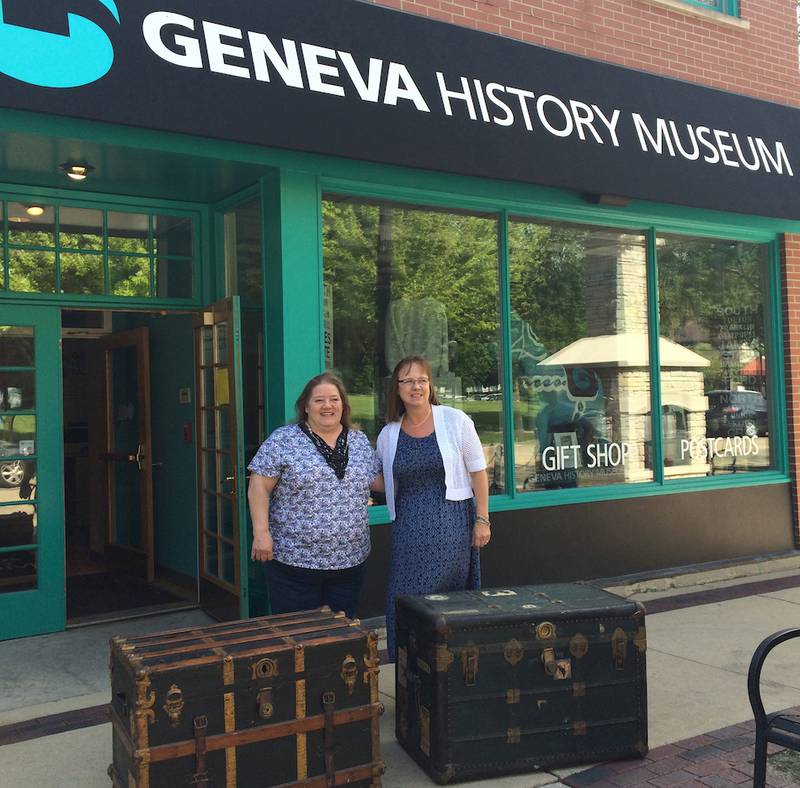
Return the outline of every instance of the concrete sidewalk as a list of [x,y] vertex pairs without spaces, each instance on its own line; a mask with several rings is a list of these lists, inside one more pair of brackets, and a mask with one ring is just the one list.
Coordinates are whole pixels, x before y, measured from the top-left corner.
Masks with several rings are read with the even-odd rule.
[[[593,785],[716,786],[747,784],[753,737],[745,677],[751,656],[761,639],[778,629],[800,625],[800,575],[795,571],[761,576],[746,586],[747,597],[729,582],[681,590],[692,595],[693,607],[682,607],[680,594],[653,602],[653,609],[678,608],[648,615],[648,685],[650,753],[647,759],[600,766],[592,765],[472,783],[502,788]],[[42,732],[49,733],[48,723],[74,717],[68,713],[83,709],[88,726],[0,746],[0,788],[109,788],[106,769],[111,760],[109,726],[92,710],[108,701],[107,640],[111,634],[134,634],[197,624],[206,620],[202,613],[195,611],[82,629],[37,638],[0,643],[0,740],[11,724],[43,725]],[[386,707],[382,728],[386,788],[409,788],[434,785],[403,752],[394,738],[394,669],[384,665],[380,678],[381,695]],[[762,685],[768,710],[800,706],[800,640],[774,652],[767,664]],[[776,771],[771,784],[778,786],[799,785]],[[643,593],[646,602],[657,595]]]

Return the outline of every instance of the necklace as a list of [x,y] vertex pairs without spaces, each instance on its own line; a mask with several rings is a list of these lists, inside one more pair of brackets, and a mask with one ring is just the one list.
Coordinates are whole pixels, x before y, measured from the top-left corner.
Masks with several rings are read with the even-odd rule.
[[432,415],[432,410],[429,410],[427,415],[421,420],[417,422],[413,421],[408,413],[406,413],[406,417],[409,423],[412,428],[418,428],[425,424]]

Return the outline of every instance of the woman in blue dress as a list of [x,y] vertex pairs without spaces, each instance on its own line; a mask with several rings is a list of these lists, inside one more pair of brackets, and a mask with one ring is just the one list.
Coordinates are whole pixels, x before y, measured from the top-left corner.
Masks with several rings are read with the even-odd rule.
[[483,450],[472,420],[460,410],[440,405],[436,396],[430,365],[422,356],[409,356],[399,362],[393,371],[387,405],[387,423],[378,437],[377,452],[382,465],[388,510],[393,523],[386,612],[389,661],[395,660],[395,600],[397,596],[427,594],[480,588],[479,549],[488,544],[491,534],[488,513],[488,480]]

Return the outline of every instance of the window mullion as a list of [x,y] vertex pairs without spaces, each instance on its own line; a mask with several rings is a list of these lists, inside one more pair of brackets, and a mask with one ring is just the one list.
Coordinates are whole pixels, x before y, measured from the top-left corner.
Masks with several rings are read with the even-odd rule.
[[55,205],[53,210],[54,212],[54,236],[55,258],[55,293],[60,296],[63,292],[62,286],[61,265],[60,226],[59,205]]
[[781,318],[783,311],[783,297],[781,279],[781,252],[777,242],[773,241],[769,246],[768,282],[769,286],[765,307],[768,330],[768,343],[766,352],[767,364],[768,405],[770,415],[769,434],[776,437],[775,441],[771,441],[770,449],[772,453],[771,461],[775,468],[785,473],[789,472],[789,464],[786,425],[787,421],[785,387],[783,332],[783,322]]
[[660,484],[664,484],[664,477],[661,386],[660,363],[660,325],[657,248],[655,228],[650,228],[647,233],[647,283],[648,311],[651,408],[651,440],[654,481]]
[[2,201],[3,221],[3,285],[6,290],[10,290],[10,275],[9,244],[8,209],[8,201]]
[[509,253],[508,212],[504,210],[500,214],[499,239],[499,266],[500,286],[499,291],[500,303],[502,360],[501,365],[504,424],[504,459],[506,490],[506,495],[512,498],[516,495],[515,443],[514,426],[513,375],[511,356],[511,307]]

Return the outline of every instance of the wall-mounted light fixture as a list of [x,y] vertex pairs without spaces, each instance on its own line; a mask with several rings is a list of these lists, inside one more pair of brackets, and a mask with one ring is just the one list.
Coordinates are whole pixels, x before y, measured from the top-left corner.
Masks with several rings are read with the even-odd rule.
[[77,181],[83,181],[95,168],[91,165],[85,162],[65,162],[60,165],[60,169],[71,179]]

